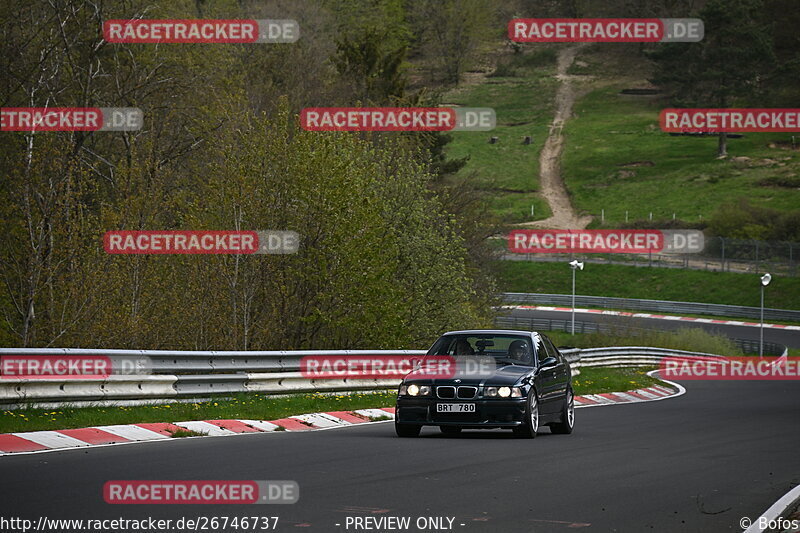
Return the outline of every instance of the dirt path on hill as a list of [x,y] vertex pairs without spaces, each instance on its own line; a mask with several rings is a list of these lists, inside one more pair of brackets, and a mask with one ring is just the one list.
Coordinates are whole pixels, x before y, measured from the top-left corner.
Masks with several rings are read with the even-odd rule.
[[553,216],[543,220],[518,224],[522,226],[561,229],[583,229],[592,221],[592,216],[579,216],[573,207],[565,187],[560,168],[560,162],[564,141],[562,130],[565,122],[571,115],[576,96],[576,91],[572,83],[575,79],[586,78],[585,76],[571,76],[566,73],[574,60],[577,53],[585,44],[577,44],[560,50],[558,56],[556,77],[561,83],[556,94],[556,112],[546,141],[540,155],[539,179],[542,196],[549,204]]

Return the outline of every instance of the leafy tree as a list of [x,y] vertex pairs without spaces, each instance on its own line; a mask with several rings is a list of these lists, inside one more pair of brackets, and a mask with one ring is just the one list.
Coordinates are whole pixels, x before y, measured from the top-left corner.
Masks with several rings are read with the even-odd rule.
[[800,12],[797,8],[797,3],[791,0],[765,0],[765,13],[769,16],[771,29],[773,36],[775,55],[777,62],[777,68],[766,78],[764,83],[768,86],[769,94],[769,105],[773,107],[795,107],[800,99],[800,46],[800,34],[797,29],[800,25]]
[[[763,22],[763,0],[710,0],[700,14],[705,26],[705,37],[700,43],[672,43],[661,45],[651,54],[657,66],[652,82],[669,90],[674,104],[678,106],[721,108],[757,103],[764,93],[763,77],[775,67],[770,30]],[[719,132],[718,157],[727,156],[727,137],[725,132]]]
[[405,46],[393,49],[386,49],[386,34],[374,29],[367,29],[360,35],[353,37],[346,35],[337,41],[337,53],[333,60],[338,72],[351,88],[350,97],[352,102],[361,101],[380,105],[402,98],[405,92],[406,78],[404,71],[404,61],[407,50]]
[[[137,348],[248,349],[421,347],[443,329],[486,325],[490,309],[479,292],[492,290],[473,264],[482,230],[469,199],[435,177],[454,169],[441,152],[447,136],[379,135],[307,132],[297,127],[297,108],[353,96],[341,90],[357,81],[370,101],[421,102],[419,94],[405,94],[408,79],[403,57],[412,36],[404,25],[405,5],[399,0],[375,1],[362,19],[358,1],[330,0],[320,9],[315,3],[285,4],[303,28],[321,25],[327,9],[344,6],[337,18],[360,22],[342,34],[338,49],[332,29],[288,47],[217,45],[125,45],[104,43],[98,36],[103,19],[143,16],[150,18],[256,18],[271,7],[227,0],[221,2],[116,0],[95,4],[71,0],[52,3],[11,0],[10,9],[0,12],[0,103],[4,106],[128,106],[143,108],[146,122],[140,132],[5,133],[0,140],[0,229],[4,236],[0,250],[0,341],[14,345]],[[117,229],[294,229],[304,238],[299,254],[283,256],[111,256],[102,251],[102,233]]]
[[506,31],[504,25],[496,19],[494,5],[478,0],[421,0],[415,4],[415,9],[412,14],[412,26],[415,30],[415,52],[423,56],[431,78],[435,81],[450,85],[459,84],[463,73],[476,65],[483,52],[483,48],[489,39],[502,37]]

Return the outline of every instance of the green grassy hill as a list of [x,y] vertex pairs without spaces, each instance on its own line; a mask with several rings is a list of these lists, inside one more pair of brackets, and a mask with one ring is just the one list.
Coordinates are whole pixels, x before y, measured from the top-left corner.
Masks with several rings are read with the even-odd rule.
[[[745,198],[757,205],[783,210],[800,207],[800,151],[791,149],[791,133],[746,134],[742,139],[729,139],[729,159],[716,159],[716,137],[671,136],[661,131],[658,124],[659,111],[670,104],[660,97],[620,95],[622,88],[648,87],[649,64],[633,47],[598,44],[581,49],[568,73],[587,76],[575,82],[583,96],[579,96],[564,130],[565,142],[561,164],[562,174],[577,210],[597,216],[594,226],[598,226],[601,210],[605,210],[606,225],[615,226],[624,222],[626,210],[630,220],[649,218],[651,211],[654,219],[676,219],[694,222],[709,218],[719,205]],[[521,54],[501,57],[498,73],[505,76],[489,77],[450,93],[445,100],[471,106],[491,106],[497,110],[498,128],[493,134],[457,133],[448,153],[452,157],[470,156],[470,160],[460,173],[491,193],[490,209],[508,223],[530,220],[530,204],[536,205],[536,219],[546,218],[550,213],[536,193],[538,189],[538,156],[553,116],[553,97],[559,82],[553,78],[556,49],[530,46]],[[521,145],[523,135],[532,135],[535,141],[529,146]],[[488,144],[491,134],[500,138],[499,144]]]
[[718,205],[746,198],[754,204],[782,210],[800,207],[800,152],[785,149],[785,143],[791,143],[791,135],[786,133],[747,133],[742,139],[728,139],[729,159],[716,159],[717,137],[670,136],[659,129],[658,114],[669,102],[648,97],[620,95],[624,83],[594,90],[575,105],[575,118],[565,126],[566,143],[561,168],[576,209],[598,216],[605,208],[606,225],[625,222],[625,210],[629,211],[629,219],[645,219],[651,211],[656,219],[672,218],[673,213],[681,220],[697,221],[702,217],[708,219]]
[[[497,128],[491,132],[453,132],[453,141],[448,147],[448,156],[454,158],[469,156],[470,160],[456,177],[470,179],[481,189],[490,193],[487,198],[491,210],[506,222],[518,222],[530,220],[531,204],[535,206],[536,218],[546,218],[550,213],[546,203],[536,193],[539,189],[538,176],[539,154],[548,133],[553,113],[553,101],[558,82],[552,77],[555,70],[555,48],[541,48],[535,51],[513,56],[493,74],[474,84],[466,84],[446,95],[443,102],[468,107],[493,107],[497,116]],[[529,146],[522,143],[525,136],[532,136],[532,142]],[[488,143],[491,136],[499,137],[496,144]]]

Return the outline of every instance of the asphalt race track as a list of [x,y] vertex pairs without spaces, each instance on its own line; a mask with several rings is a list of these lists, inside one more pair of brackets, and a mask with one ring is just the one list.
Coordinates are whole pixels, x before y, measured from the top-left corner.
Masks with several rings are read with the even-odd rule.
[[[622,327],[650,328],[656,330],[674,330],[688,328],[700,328],[709,332],[724,335],[733,338],[759,340],[759,327],[716,324],[647,318],[607,315],[599,315],[595,313],[575,312],[575,321],[620,325]],[[764,328],[764,341],[779,343],[792,348],[800,348],[800,332],[796,331]],[[526,309],[508,310],[507,315],[530,318],[565,320],[569,321],[571,317],[570,312]],[[757,322],[757,320],[744,319],[744,321]]]
[[[567,436],[552,435],[544,428],[536,440],[520,440],[503,431],[474,431],[446,438],[435,428],[426,428],[419,439],[396,439],[391,422],[312,432],[254,434],[232,437],[185,439],[100,448],[0,457],[0,510],[5,517],[48,518],[115,518],[279,515],[278,531],[357,531],[344,528],[347,516],[410,516],[455,517],[453,531],[510,532],[569,531],[738,531],[741,517],[755,518],[800,480],[800,382],[713,382],[685,381],[686,395],[656,402],[578,409],[574,434]],[[296,480],[300,487],[300,501],[293,505],[190,506],[141,506],[104,504],[101,491],[105,481],[127,479]]]

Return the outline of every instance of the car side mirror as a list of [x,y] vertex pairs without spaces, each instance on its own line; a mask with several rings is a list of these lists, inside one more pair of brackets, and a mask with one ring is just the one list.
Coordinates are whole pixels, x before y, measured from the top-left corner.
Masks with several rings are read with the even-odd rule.
[[548,357],[541,361],[539,366],[539,370],[543,370],[549,368],[551,368],[557,366],[558,362],[556,358],[554,357]]

